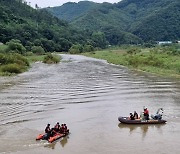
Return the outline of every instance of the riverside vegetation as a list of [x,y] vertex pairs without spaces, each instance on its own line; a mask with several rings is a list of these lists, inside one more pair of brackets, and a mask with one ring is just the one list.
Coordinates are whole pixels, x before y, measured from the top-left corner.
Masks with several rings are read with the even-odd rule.
[[178,44],[173,44],[175,45],[165,46],[159,46],[148,48],[136,46],[132,46],[117,48],[112,48],[104,50],[102,50],[94,52],[84,53],[84,55],[96,58],[108,60],[106,61],[117,65],[123,65],[135,69],[152,73],[155,73],[159,75],[171,76],[175,77],[180,78],[180,45]]
[[[103,59],[107,60],[110,63],[127,66],[131,68],[148,72],[155,73],[160,75],[173,76],[180,78],[180,44],[174,44],[166,46],[157,46],[149,48],[141,46],[125,46],[117,47],[101,50],[94,51],[94,49],[89,46],[85,48],[88,48],[88,50],[84,50],[83,46],[79,45],[73,46],[69,51],[69,53],[74,54],[79,54],[81,53],[87,56]],[[24,72],[30,67],[30,63],[34,62],[39,61],[50,64],[60,62],[60,57],[55,54],[45,52],[43,48],[40,46],[33,47],[31,51],[27,52],[24,47],[19,40],[11,40],[5,45],[0,45],[0,75],[10,75]],[[85,51],[90,51],[86,53]]]
[[[90,2],[80,2],[77,4],[68,3],[62,6],[66,11],[64,13],[69,16],[74,15],[73,19],[67,20],[71,23],[57,18],[51,9],[40,9],[36,4],[36,9],[33,9],[25,0],[0,0],[0,75],[10,75],[26,71],[30,67],[30,63],[36,61],[41,61],[47,63],[57,63],[60,61],[59,57],[54,54],[50,54],[50,52],[68,52],[72,54],[77,54],[87,52],[87,55],[108,60],[108,62],[123,65],[150,72],[178,76],[180,71],[179,58],[179,45],[175,45],[163,47],[159,47],[147,48],[135,46],[130,46],[127,48],[118,48],[117,50],[107,49],[108,46],[121,46],[125,44],[154,44],[158,41],[166,41],[170,40],[175,43],[180,39],[179,20],[180,22],[179,9],[180,4],[179,0],[123,0],[116,4],[105,3],[101,4],[97,4]],[[75,8],[70,5],[77,6]],[[48,12],[49,10],[53,15]]]
[[42,61],[44,63],[53,64],[51,63],[56,63],[60,62],[60,56],[58,56],[54,54],[49,53],[45,53],[44,49],[41,47],[36,47],[32,48],[31,52],[25,52],[26,50],[19,40],[12,40],[5,45],[1,45],[0,48],[0,75],[3,76],[12,75],[24,72],[25,71],[27,71],[30,66],[30,63],[38,61]]

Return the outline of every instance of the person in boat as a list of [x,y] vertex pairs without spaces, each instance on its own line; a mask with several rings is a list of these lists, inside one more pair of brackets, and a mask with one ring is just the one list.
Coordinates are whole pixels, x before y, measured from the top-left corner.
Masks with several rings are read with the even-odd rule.
[[163,115],[163,108],[159,108],[154,116],[152,115],[151,117],[155,120],[161,120]]
[[130,120],[135,120],[134,116],[131,112],[130,114],[130,118],[129,116]]
[[51,129],[50,128],[50,124],[47,124],[46,128],[45,129],[45,133],[50,133]]
[[54,127],[54,130],[57,132],[61,131],[60,130],[60,126],[58,121]]
[[66,124],[61,124],[60,131],[60,133],[65,134],[69,133],[69,129],[68,129]]
[[46,133],[44,137],[44,139],[48,139],[51,135],[50,123],[49,125],[48,123],[45,129],[45,133]]
[[137,119],[138,119],[138,115],[136,111],[134,111],[134,118]]
[[68,129],[66,124],[64,124],[64,130],[65,134],[69,133],[69,129]]
[[149,111],[146,107],[144,110],[144,116],[145,120],[149,120]]
[[63,123],[62,125],[61,123],[60,132],[60,133],[64,133],[65,128]]
[[56,134],[58,133],[56,132],[54,127],[53,129],[52,127],[50,135],[52,137]]

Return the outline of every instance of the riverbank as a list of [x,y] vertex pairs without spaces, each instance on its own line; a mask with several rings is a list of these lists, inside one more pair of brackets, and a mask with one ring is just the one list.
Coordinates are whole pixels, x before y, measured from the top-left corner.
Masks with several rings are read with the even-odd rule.
[[156,48],[138,48],[134,49],[133,48],[129,49],[110,49],[92,52],[88,53],[84,53],[83,55],[95,58],[107,60],[108,63],[112,63],[117,65],[121,65],[129,67],[129,68],[147,72],[152,73],[163,76],[180,78],[180,56],[178,55],[173,55],[163,51],[159,52]]
[[35,54],[29,55],[24,56],[17,53],[13,53],[9,54],[5,53],[0,53],[0,76],[10,76],[14,75],[27,71],[31,66],[31,64],[38,61],[49,64],[55,63],[59,63],[61,58],[55,54],[47,54],[39,55]]

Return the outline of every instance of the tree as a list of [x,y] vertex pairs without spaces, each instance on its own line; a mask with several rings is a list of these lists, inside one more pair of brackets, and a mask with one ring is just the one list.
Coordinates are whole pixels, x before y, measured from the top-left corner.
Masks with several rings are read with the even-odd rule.
[[36,54],[39,54],[40,55],[45,53],[44,49],[40,46],[33,46],[31,51]]
[[106,41],[105,34],[102,32],[94,32],[92,35],[92,39],[94,43],[93,46],[95,47],[99,47],[103,49],[107,47],[108,42]]
[[91,45],[84,45],[83,52],[89,52],[94,51],[94,47]]
[[13,39],[5,44],[8,46],[6,50],[8,52],[14,52],[22,54],[24,54],[26,51],[25,47],[21,44],[21,41],[16,39]]
[[77,54],[82,52],[83,50],[83,49],[82,45],[78,44],[74,45],[72,45],[72,46],[69,50],[70,53],[73,54]]

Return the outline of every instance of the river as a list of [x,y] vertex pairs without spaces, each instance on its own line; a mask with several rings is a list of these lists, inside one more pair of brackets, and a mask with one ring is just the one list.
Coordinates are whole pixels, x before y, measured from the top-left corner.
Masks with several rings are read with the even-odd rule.
[[[27,154],[47,154],[52,153],[56,154],[60,153],[65,154],[127,154],[133,153],[142,154],[150,154],[154,153],[163,154],[179,154],[180,150],[179,146],[180,140],[180,81],[175,79],[162,77],[146,73],[130,70],[125,67],[108,64],[104,61],[77,55],[62,55],[62,63],[50,65],[41,63],[35,63],[29,71],[13,77],[0,77],[0,153]],[[136,111],[139,113],[143,110],[143,106],[148,107],[150,114],[154,114],[160,106],[164,108],[164,116],[163,118],[167,120],[167,124],[161,125],[153,125],[135,126],[120,124],[118,120],[118,116],[128,116],[130,112]],[[70,130],[69,136],[50,144],[45,141],[36,141],[35,139],[38,134],[43,132],[48,122],[53,126],[57,122],[66,123]]]

